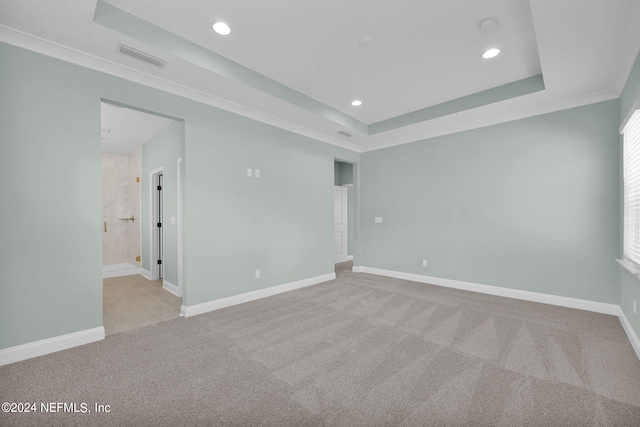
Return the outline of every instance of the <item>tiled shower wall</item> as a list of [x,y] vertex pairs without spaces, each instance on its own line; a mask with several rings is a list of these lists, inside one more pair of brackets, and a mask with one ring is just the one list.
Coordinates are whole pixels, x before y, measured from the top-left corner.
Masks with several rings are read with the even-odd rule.
[[[128,263],[140,268],[141,263],[135,259],[141,255],[140,204],[141,197],[140,190],[141,182],[136,182],[136,178],[140,177],[141,163],[141,149],[137,148],[129,157],[109,154],[102,154],[102,186],[103,220],[108,227],[105,233],[103,224],[103,265],[123,264]],[[133,217],[134,221],[127,219]]]

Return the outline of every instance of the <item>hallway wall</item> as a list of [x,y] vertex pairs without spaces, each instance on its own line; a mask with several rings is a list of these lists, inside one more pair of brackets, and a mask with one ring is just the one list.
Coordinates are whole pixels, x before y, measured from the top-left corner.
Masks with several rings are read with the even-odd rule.
[[182,157],[182,123],[175,121],[142,146],[142,216],[141,220],[142,228],[142,268],[151,272],[150,241],[150,172],[159,168],[163,168],[163,238],[163,253],[164,279],[174,285],[178,287],[178,248],[177,223],[171,223],[171,218],[177,218],[177,159]]

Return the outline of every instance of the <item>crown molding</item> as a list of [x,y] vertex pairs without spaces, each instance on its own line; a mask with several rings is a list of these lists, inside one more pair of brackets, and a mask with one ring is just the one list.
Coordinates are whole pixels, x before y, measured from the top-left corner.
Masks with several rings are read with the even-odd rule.
[[0,25],[0,42],[32,51],[67,62],[117,77],[224,110],[307,137],[356,152],[362,152],[362,148],[358,145],[330,137],[322,133],[290,122],[202,91],[158,77],[130,67],[30,34],[4,25]]
[[396,139],[384,141],[367,146],[362,148],[362,153],[430,139],[437,137],[494,125],[536,116],[605,101],[618,98],[620,96],[610,90],[605,90],[590,94],[572,98],[553,101],[544,104],[512,110],[503,113],[480,118],[472,119],[465,117],[468,112],[466,111],[458,113],[462,119],[451,125],[439,127],[431,130],[417,130]]

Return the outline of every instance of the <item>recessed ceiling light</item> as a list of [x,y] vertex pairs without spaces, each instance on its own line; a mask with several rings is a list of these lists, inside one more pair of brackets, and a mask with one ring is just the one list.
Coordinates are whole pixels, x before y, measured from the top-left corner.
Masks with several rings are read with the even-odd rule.
[[229,25],[224,22],[220,21],[214,23],[212,27],[215,32],[221,35],[229,35],[231,31]]
[[351,103],[352,106],[357,106],[355,107],[362,105],[362,101],[358,100],[353,100]]
[[483,53],[482,56],[485,59],[490,59],[495,57],[500,53],[500,49],[494,48],[490,48]]

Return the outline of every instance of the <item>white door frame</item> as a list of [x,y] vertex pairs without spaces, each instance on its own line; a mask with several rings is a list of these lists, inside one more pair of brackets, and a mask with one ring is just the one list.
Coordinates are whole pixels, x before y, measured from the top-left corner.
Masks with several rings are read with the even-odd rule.
[[[159,206],[158,195],[156,185],[156,180],[157,176],[163,174],[163,167],[161,167],[151,171],[149,176],[150,180],[149,206],[150,246],[149,251],[150,267],[150,280],[155,280],[159,279],[159,270],[157,267],[158,260],[164,260],[164,223],[161,228],[163,245],[162,249],[162,253],[158,253],[158,236],[156,232],[158,213],[160,213],[160,217],[164,218],[163,211],[163,204]],[[164,278],[164,261],[161,265],[162,275]],[[158,206],[161,210],[158,212]]]
[[177,246],[178,263],[177,265],[178,283],[178,287],[180,295],[184,295],[183,288],[183,234],[182,211],[182,159],[181,157],[177,159]]
[[[334,263],[339,263],[346,262],[348,257],[348,241],[347,237],[348,233],[348,215],[347,206],[348,202],[347,193],[348,190],[347,187],[334,185],[334,191],[339,190],[342,196],[342,217],[344,230],[342,238],[343,256],[339,256],[334,253]],[[334,235],[335,233],[335,221],[334,223]],[[335,216],[335,210],[334,213]]]

